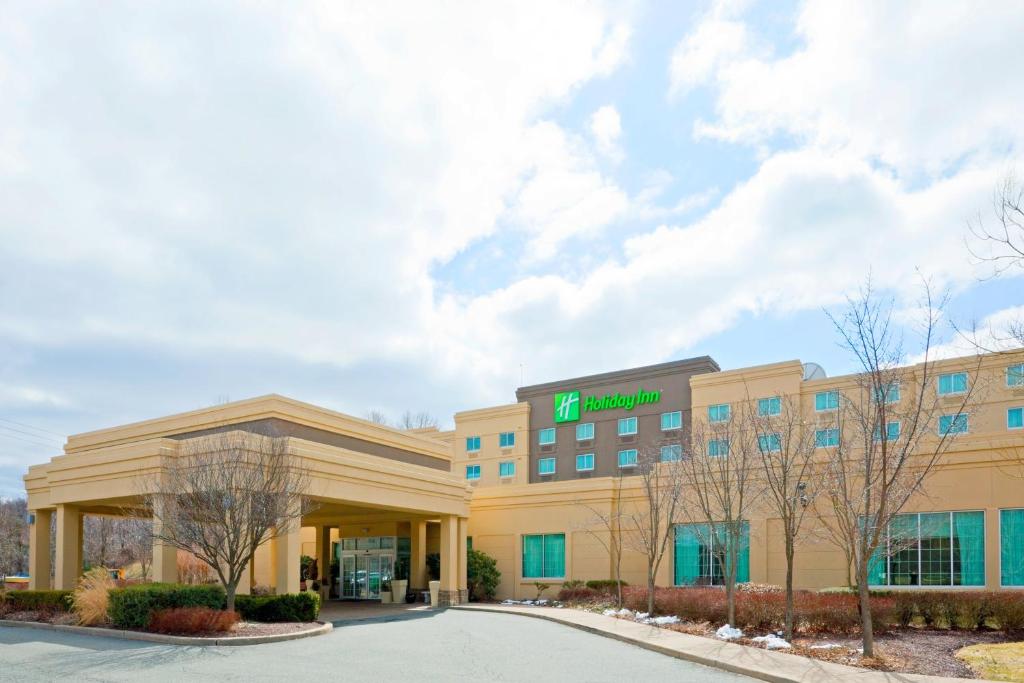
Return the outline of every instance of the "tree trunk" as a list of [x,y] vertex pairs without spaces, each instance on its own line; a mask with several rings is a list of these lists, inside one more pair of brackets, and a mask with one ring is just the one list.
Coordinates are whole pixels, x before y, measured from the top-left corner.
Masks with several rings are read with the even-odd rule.
[[870,593],[868,583],[867,571],[865,567],[858,567],[858,592],[862,626],[862,635],[863,657],[873,657],[873,627],[870,604]]
[[786,606],[784,632],[786,642],[792,642],[793,635],[794,607],[793,580],[793,563],[794,559],[793,544],[791,540],[787,540],[786,559],[787,564],[786,577]]
[[735,589],[734,580],[726,579],[726,586],[727,608],[727,620],[730,625],[735,627],[735,598],[734,593]]
[[647,610],[649,615],[653,616],[654,611],[655,589],[655,578],[653,573],[649,568],[648,573],[648,608]]
[[238,581],[234,581],[225,585],[226,597],[226,611],[234,611],[235,607],[235,597]]

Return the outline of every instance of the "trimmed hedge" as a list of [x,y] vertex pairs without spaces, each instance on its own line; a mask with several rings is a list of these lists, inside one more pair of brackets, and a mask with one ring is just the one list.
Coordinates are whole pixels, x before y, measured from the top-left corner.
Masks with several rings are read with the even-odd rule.
[[311,622],[317,619],[320,607],[320,598],[318,594],[310,592],[303,593],[265,596],[237,595],[235,599],[235,609],[246,621],[271,622]]
[[7,592],[3,600],[12,611],[69,611],[72,591],[64,590],[20,590]]
[[[596,591],[608,593],[615,593],[617,589],[617,582],[613,579],[606,580],[592,580],[586,581],[586,587]],[[628,586],[627,582],[621,581],[622,588]]]
[[221,585],[188,585],[151,583],[111,590],[108,612],[112,623],[121,628],[146,628],[153,613],[158,610],[192,607],[205,607],[216,610],[223,610],[226,603],[225,591]]

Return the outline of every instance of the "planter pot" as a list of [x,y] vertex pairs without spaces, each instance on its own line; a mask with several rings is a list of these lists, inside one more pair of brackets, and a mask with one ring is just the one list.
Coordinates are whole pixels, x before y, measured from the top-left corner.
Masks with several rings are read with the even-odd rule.
[[391,591],[381,591],[380,596],[380,600],[381,604],[390,604],[392,601],[392,596]]
[[405,601],[407,590],[408,580],[392,580],[392,601],[396,603],[401,603]]
[[439,598],[440,580],[436,581],[429,581],[429,588],[431,603],[432,607],[438,607]]

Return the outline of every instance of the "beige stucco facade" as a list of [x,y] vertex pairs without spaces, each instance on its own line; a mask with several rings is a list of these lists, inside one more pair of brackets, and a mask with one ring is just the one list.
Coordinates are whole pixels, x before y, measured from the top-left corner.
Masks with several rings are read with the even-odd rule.
[[[29,508],[36,518],[30,535],[33,584],[69,587],[80,573],[82,514],[115,514],[143,494],[144,481],[159,472],[163,459],[175,457],[189,432],[272,419],[294,424],[289,446],[312,473],[308,495],[319,504],[316,510],[256,552],[248,583],[290,592],[298,589],[299,556],[310,555],[327,567],[338,539],[369,537],[407,538],[411,549],[410,588],[425,588],[427,553],[441,554],[442,588],[453,602],[465,596],[467,544],[496,558],[502,575],[499,598],[535,597],[537,581],[555,586],[568,579],[610,579],[615,574],[608,531],[601,523],[616,511],[644,505],[637,477],[560,471],[557,480],[530,481],[539,461],[528,402],[457,412],[453,430],[395,430],[278,396],[270,396],[70,437],[63,454],[30,469],[25,478]],[[1024,507],[1024,429],[1010,428],[1007,411],[1024,406],[1024,388],[1007,382],[1007,368],[1024,363],[1024,351],[941,361],[935,373],[966,372],[974,392],[966,434],[959,434],[906,512],[981,511],[984,521],[984,588],[1001,588],[1000,512]],[[828,411],[816,410],[815,395],[829,391],[854,392],[854,377],[805,378],[805,367],[797,360],[735,370],[707,371],[689,376],[685,404],[658,406],[666,416],[678,411],[695,425],[708,418],[708,407],[725,404],[736,407],[768,397],[789,397],[811,424],[828,422]],[[780,523],[765,506],[749,515],[749,581],[782,584],[785,570]],[[844,552],[820,534],[809,533],[800,544],[795,567],[795,586],[810,589],[844,585],[848,576]],[[565,535],[561,576],[524,577],[524,537]],[[621,578],[634,585],[645,582],[645,558],[635,548],[625,547],[621,562]],[[156,547],[153,572],[158,580],[175,580],[174,554]],[[656,576],[658,585],[672,585],[676,579],[671,543]],[[53,568],[47,546],[51,519],[56,519],[57,545]],[[675,439],[671,419],[663,422],[658,444]],[[920,368],[909,367],[902,391],[911,393]],[[960,399],[953,395],[939,403],[957,411]],[[618,414],[611,412],[598,428],[613,428]],[[643,369],[625,375],[631,382]],[[658,388],[648,379],[644,389]]]

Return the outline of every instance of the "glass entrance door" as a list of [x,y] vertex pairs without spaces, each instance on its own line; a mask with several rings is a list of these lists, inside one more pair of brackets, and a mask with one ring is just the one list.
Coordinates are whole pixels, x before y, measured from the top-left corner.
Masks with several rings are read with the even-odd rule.
[[343,554],[341,558],[341,597],[345,599],[379,599],[383,582],[391,579],[393,564],[393,556],[389,554],[368,553],[366,554]]

